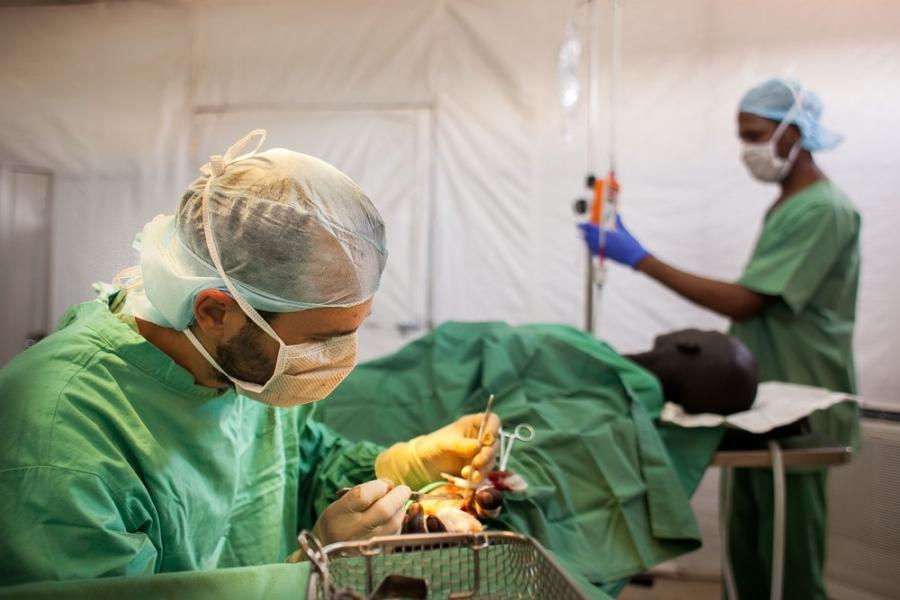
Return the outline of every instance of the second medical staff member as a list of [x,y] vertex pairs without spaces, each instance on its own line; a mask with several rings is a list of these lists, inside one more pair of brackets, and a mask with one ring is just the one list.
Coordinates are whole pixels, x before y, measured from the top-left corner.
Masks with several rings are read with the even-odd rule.
[[[369,443],[350,443],[316,421],[308,404],[325,398],[355,366],[358,329],[368,315],[386,260],[384,225],[376,208],[351,179],[323,161],[282,148],[238,155],[260,130],[238,142],[223,156],[214,156],[184,195],[175,215],[161,215],[146,225],[139,239],[141,285],[129,285],[69,310],[58,331],[12,360],[0,373],[0,586],[43,580],[143,574],[283,562],[295,548],[298,528],[311,529],[323,544],[398,532],[410,490],[473,462],[476,468],[489,469],[498,445],[483,447],[476,438],[481,415],[464,417],[438,431],[385,449]],[[487,427],[498,437],[499,421],[494,416]],[[338,488],[356,487],[336,500]]]
[[[748,91],[739,104],[738,133],[743,143],[742,158],[753,178],[778,185],[781,193],[768,211],[751,259],[736,283],[718,281],[686,273],[649,254],[621,223],[616,231],[607,231],[607,257],[646,274],[691,301],[732,319],[731,332],[755,352],[761,381],[779,381],[810,385],[851,393],[857,391],[852,346],[860,262],[860,216],[851,201],[817,166],[812,153],[835,147],[841,139],[820,125],[822,106],[817,96],[791,80],[771,79]],[[787,522],[783,598],[826,599],[823,576],[826,535],[826,470],[787,474]],[[769,597],[773,517],[771,473],[764,470],[736,469],[729,549],[740,599]],[[591,226],[581,226],[592,250],[598,250],[598,230]]]

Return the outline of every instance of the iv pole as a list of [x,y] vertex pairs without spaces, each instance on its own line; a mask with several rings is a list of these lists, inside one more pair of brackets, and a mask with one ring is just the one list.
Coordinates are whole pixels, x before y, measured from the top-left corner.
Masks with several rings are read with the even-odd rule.
[[[576,204],[576,212],[592,214],[591,218],[600,228],[600,255],[595,262],[590,250],[586,250],[584,329],[591,334],[595,331],[596,314],[606,276],[606,268],[604,264],[605,234],[604,229],[614,228],[616,222],[617,198],[619,187],[615,177],[617,133],[616,122],[621,56],[620,45],[622,0],[611,0],[612,8],[611,71],[609,91],[609,174],[605,180],[598,181],[595,175],[587,175],[587,187],[594,191],[593,205],[589,206],[587,200],[579,200]],[[599,123],[599,15],[598,0],[587,0],[589,7],[588,98],[587,139],[587,173],[596,173],[598,127]]]
[[[587,173],[595,172],[595,134],[599,117],[599,79],[596,72],[599,68],[598,51],[599,44],[597,28],[598,15],[597,0],[588,0],[589,8],[589,27],[588,74],[589,82],[588,89],[587,150]],[[594,261],[590,247],[586,250],[585,295],[585,330],[590,333],[594,332],[595,317],[594,312],[596,276]],[[591,181],[589,188],[593,185]]]

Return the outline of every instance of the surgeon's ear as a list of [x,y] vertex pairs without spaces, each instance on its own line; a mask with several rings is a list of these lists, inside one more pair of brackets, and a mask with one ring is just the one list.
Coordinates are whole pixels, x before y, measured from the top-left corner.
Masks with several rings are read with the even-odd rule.
[[236,303],[230,295],[219,290],[207,289],[198,293],[194,301],[194,316],[196,325],[208,335],[220,338],[227,337],[235,326],[240,327],[243,323],[235,323],[239,316],[235,314]]

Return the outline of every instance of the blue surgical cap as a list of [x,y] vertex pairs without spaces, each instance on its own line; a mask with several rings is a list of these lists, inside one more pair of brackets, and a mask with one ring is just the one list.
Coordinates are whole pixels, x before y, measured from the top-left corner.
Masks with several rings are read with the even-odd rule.
[[740,101],[739,111],[752,114],[778,122],[786,121],[797,125],[801,132],[801,145],[805,150],[816,151],[832,149],[841,142],[842,137],[822,126],[820,120],[823,109],[821,101],[816,94],[804,88],[796,81],[774,78],[766,81],[748,91]]

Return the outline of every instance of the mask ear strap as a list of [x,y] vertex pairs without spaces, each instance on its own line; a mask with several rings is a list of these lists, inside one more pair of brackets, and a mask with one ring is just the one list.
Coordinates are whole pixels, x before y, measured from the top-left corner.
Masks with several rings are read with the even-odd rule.
[[798,140],[791,149],[788,155],[787,160],[789,163],[793,163],[802,148],[802,140]]
[[277,341],[283,347],[284,343],[271,327],[259,314],[241,295],[232,281],[226,274],[221,261],[218,245],[213,234],[209,213],[209,197],[212,178],[210,178],[204,187],[202,198],[202,212],[204,232],[208,248],[213,264],[233,298],[245,314],[256,324],[271,337]]
[[[212,230],[210,219],[209,198],[213,179],[224,172],[224,167],[254,154],[262,144],[266,135],[266,130],[258,129],[251,132],[230,147],[223,156],[213,156],[208,164],[201,168],[204,173],[208,173],[208,178],[202,192],[201,205],[204,233],[211,260],[219,275],[232,296],[244,313],[258,326],[283,347],[284,343],[271,327],[259,314],[241,295],[232,281],[226,274],[221,261],[218,245]],[[256,147],[250,152],[236,157],[238,152],[242,151],[255,136],[259,138]]]
[[189,327],[182,331],[198,352],[220,373],[237,386],[243,389],[258,393],[262,391],[265,386],[250,382],[242,381],[228,374],[207,351],[193,333]]
[[190,342],[213,367],[223,375],[230,378],[228,374],[219,366],[217,362],[208,352],[194,335],[190,328],[186,328],[183,332]]

